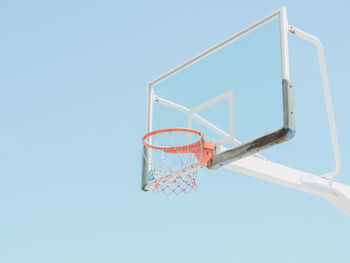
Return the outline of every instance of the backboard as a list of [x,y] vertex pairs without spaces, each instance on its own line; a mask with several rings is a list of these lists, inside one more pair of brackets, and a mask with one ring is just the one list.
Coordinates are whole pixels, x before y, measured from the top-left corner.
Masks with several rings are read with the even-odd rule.
[[[215,148],[212,160],[206,164],[208,168],[214,169],[246,156],[254,154],[273,145],[283,142],[291,138],[295,132],[293,86],[289,78],[288,44],[287,40],[288,26],[285,8],[281,8],[269,15],[212,47],[149,83],[147,102],[147,133],[160,129],[173,128],[188,128],[197,130],[204,134],[206,141],[214,142]],[[153,178],[149,176],[152,157],[144,148],[143,156],[142,190],[151,190]]]

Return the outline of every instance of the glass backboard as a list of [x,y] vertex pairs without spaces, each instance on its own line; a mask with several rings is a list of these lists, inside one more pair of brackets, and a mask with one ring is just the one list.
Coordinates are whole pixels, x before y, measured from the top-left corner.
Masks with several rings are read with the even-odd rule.
[[[212,141],[215,145],[215,153],[213,159],[206,167],[211,168],[216,168],[236,160],[255,153],[273,145],[284,141],[292,137],[294,133],[293,94],[293,86],[289,79],[287,35],[287,21],[284,7],[241,31],[149,83],[148,102],[148,115],[147,132],[168,128],[189,128],[197,130],[203,133],[206,141]],[[143,190],[150,183],[148,163],[152,156],[147,156],[143,163]]]

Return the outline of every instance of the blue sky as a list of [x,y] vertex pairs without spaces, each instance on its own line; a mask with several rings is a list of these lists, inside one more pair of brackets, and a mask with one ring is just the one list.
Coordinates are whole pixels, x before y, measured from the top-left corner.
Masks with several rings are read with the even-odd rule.
[[[1,43],[0,119],[0,262],[223,262],[349,262],[350,219],[324,200],[314,196],[221,169],[216,171],[201,171],[198,181],[198,190],[189,195],[174,197],[166,197],[140,191],[141,157],[141,138],[145,131],[146,121],[146,86],[149,81],[282,6],[286,6],[289,23],[319,37],[324,45],[343,162],[343,169],[337,180],[350,186],[350,150],[348,106],[349,45],[348,22],[349,4],[345,1],[138,1],[1,1],[0,6]],[[329,171],[334,165],[332,156],[316,53],[312,45],[289,35],[291,79],[295,83],[297,135],[292,141],[265,152],[270,159],[318,174]]]

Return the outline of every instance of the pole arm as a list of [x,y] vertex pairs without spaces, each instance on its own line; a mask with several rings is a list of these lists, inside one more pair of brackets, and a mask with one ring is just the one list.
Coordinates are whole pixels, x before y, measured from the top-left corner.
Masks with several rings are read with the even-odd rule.
[[340,172],[342,164],[341,163],[341,159],[338,140],[335,121],[334,116],[332,103],[330,90],[327,72],[325,58],[323,49],[322,44],[320,40],[314,36],[307,33],[289,24],[288,30],[293,34],[313,43],[316,47],[319,61],[321,74],[322,78],[323,89],[326,103],[328,118],[333,149],[333,152],[335,160],[335,170],[332,171],[323,175],[324,178],[330,179],[336,176]]

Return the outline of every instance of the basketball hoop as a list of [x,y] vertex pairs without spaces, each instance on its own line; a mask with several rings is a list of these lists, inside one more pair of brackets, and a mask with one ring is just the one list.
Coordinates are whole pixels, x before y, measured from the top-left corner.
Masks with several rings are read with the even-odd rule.
[[149,163],[150,169],[148,173],[149,180],[153,182],[153,192],[162,192],[167,195],[173,193],[177,194],[190,192],[196,188],[197,169],[205,165],[212,159],[214,151],[214,143],[205,141],[202,133],[193,129],[181,128],[168,128],[153,131],[145,135],[142,139],[143,144],[145,145],[147,150],[145,158]]

